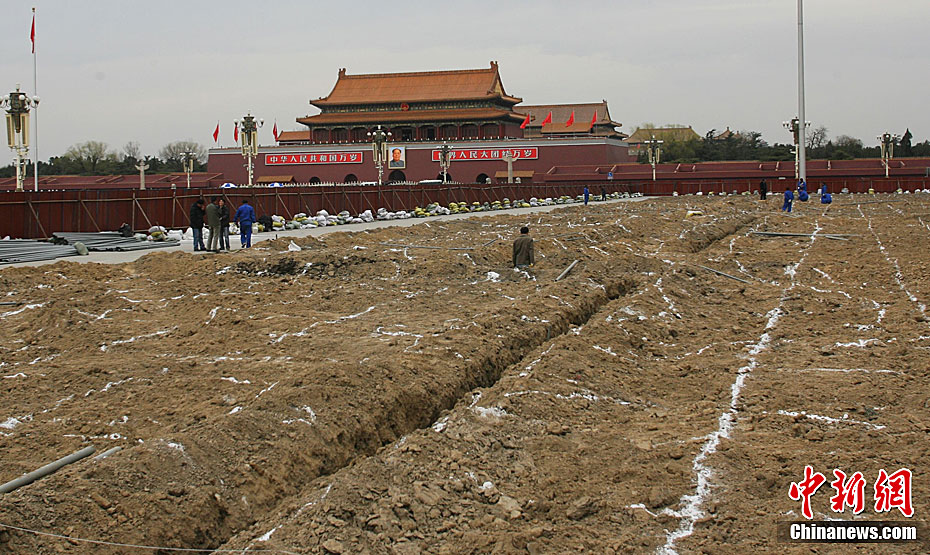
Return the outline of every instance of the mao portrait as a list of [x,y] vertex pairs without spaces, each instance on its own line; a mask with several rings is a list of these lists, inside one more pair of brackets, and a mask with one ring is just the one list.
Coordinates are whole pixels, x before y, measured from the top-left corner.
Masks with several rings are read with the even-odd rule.
[[394,169],[405,169],[406,164],[405,161],[405,147],[392,147],[390,151],[390,156],[388,164],[388,167]]

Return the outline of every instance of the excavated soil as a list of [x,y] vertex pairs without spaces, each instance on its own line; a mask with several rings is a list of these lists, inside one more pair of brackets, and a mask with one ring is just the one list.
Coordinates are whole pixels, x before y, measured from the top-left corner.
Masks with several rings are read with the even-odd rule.
[[[754,553],[920,553],[928,544],[786,544],[776,538],[776,523],[802,519],[788,492],[809,464],[832,480],[832,469],[863,473],[869,485],[865,512],[837,514],[829,508],[829,482],[811,499],[816,519],[906,520],[898,512],[876,513],[871,506],[871,485],[880,469],[913,471],[913,522],[925,519],[928,503],[930,328],[930,267],[924,246],[930,238],[930,200],[921,195],[837,197],[833,207],[801,203],[791,216],[749,197],[687,197],[570,207],[545,214],[487,217],[296,240],[302,251],[289,250],[290,238],[265,242],[248,251],[204,257],[157,252],[125,265],[70,264],[0,270],[1,300],[27,303],[0,309],[0,483],[88,445],[122,450],[102,460],[85,459],[0,498],[0,553],[138,553],[142,546],[293,553]],[[510,268],[510,244],[522,224],[529,224],[536,239],[537,265],[525,273]],[[807,233],[813,237],[762,237],[752,231]],[[554,279],[575,259],[579,263],[562,281]]]

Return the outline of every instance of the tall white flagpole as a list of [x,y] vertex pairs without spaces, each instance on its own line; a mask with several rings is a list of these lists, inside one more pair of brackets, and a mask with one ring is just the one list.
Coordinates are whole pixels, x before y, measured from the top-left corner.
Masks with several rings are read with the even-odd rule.
[[[38,110],[38,104],[36,103],[33,108],[34,131],[33,138],[34,173],[34,188],[35,192],[38,192],[38,120],[37,114]],[[37,87],[37,70],[35,42],[34,37],[33,39],[34,82],[33,93],[34,98],[38,96]],[[35,7],[32,8],[33,16],[33,29],[34,31],[35,19]]]
[[798,149],[798,166],[799,179],[806,183],[806,130],[805,107],[804,63],[803,22],[803,0],[798,0],[798,52],[799,66],[798,71],[799,103],[798,116],[799,120]]

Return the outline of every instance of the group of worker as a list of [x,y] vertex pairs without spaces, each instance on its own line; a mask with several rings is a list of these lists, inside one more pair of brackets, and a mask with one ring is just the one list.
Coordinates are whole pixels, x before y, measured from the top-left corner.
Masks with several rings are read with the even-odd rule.
[[[223,250],[230,250],[229,235],[230,211],[223,198],[214,196],[206,207],[204,198],[198,198],[190,209],[190,223],[194,241],[193,251],[216,252]],[[242,249],[251,247],[252,224],[256,221],[254,209],[249,205],[248,200],[243,200],[241,206],[237,209],[233,221],[239,226]],[[206,246],[203,239],[203,229],[206,224],[209,233]]]
[[[789,184],[784,191],[784,202],[781,211],[791,213],[793,202],[795,198],[795,193]],[[797,197],[800,202],[807,202],[809,199],[809,194],[807,190],[807,184],[805,180],[801,179],[798,183],[797,190]],[[828,204],[832,203],[832,195],[828,192],[826,183],[822,183],[820,193],[820,198],[821,204]],[[760,184],[759,192],[761,200],[766,200],[768,191],[768,186],[764,178]]]

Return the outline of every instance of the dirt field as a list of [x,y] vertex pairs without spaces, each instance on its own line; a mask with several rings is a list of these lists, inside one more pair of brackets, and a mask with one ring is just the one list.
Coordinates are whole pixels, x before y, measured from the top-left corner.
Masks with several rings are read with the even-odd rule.
[[[930,320],[926,306],[930,292],[930,194],[873,197],[837,195],[833,207],[801,202],[793,215],[748,197],[685,197],[571,207],[545,214],[490,217],[299,240],[296,253],[283,238],[243,252],[198,258],[182,253],[153,253],[126,265],[73,264],[0,270],[2,300],[28,303],[0,309],[0,483],[88,445],[123,450],[101,461],[86,459],[0,498],[0,524],[71,537],[70,541],[0,526],[0,553],[138,553],[152,550],[83,542],[74,538],[133,545],[294,553],[810,553],[921,553],[928,544],[786,544],[776,539],[776,523],[801,520],[801,502],[789,499],[789,485],[802,480],[808,464],[828,480],[811,500],[816,522],[829,518],[904,521],[899,511],[876,513],[872,486],[880,470],[911,469],[914,522],[929,512]],[[858,515],[831,511],[833,468],[865,475],[866,509]],[[522,224],[529,224],[537,246],[537,267],[522,273],[510,267],[510,244]],[[807,233],[814,237],[762,237],[752,231]],[[575,259],[579,263],[562,282],[554,279]]]

